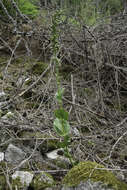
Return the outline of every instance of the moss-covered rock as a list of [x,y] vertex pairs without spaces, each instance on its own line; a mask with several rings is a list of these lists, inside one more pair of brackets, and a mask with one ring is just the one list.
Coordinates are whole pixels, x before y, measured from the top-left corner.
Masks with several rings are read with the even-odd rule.
[[15,171],[15,172],[12,176],[12,186],[15,190],[17,188],[15,187],[21,188],[28,187],[32,180],[34,175],[32,173],[25,171]]
[[36,176],[35,177],[32,182],[31,185],[32,188],[37,190],[41,190],[47,187],[51,187],[55,185],[55,183],[52,176],[49,174],[45,172],[42,172]]
[[[87,162],[82,162],[80,163],[69,171],[65,177],[64,176],[63,182],[66,186],[71,187],[76,186],[82,182],[86,182],[86,181],[90,180],[94,182],[100,182],[115,190],[126,190],[127,188],[127,184],[118,180],[113,173],[109,171],[104,169],[104,166],[96,163],[97,162],[85,161]],[[101,169],[96,169],[99,168]]]

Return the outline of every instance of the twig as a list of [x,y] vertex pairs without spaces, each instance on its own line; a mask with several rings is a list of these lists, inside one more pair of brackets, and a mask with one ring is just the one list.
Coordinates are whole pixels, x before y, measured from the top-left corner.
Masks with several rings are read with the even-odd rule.
[[88,112],[98,116],[107,120],[107,118],[89,109],[81,105],[75,103],[75,104],[72,102],[63,97],[64,100],[71,104],[79,107],[82,108],[83,113],[84,111],[84,110]]
[[125,67],[119,67],[112,64],[113,65],[106,63],[104,64],[106,65],[113,68],[117,70],[121,70],[125,72],[127,72],[127,68]]
[[[7,47],[11,52],[12,54],[13,50],[12,49],[7,42],[0,37],[0,39],[4,44],[6,46],[2,47],[4,48]],[[2,48],[0,49],[1,51],[2,49]]]
[[110,150],[109,158],[111,158],[113,151],[114,150],[116,146],[122,138],[126,135],[127,135],[127,130],[124,134],[123,132],[123,135],[121,135],[112,147],[111,152]]
[[7,10],[2,1],[3,0],[0,0],[0,5],[1,3],[2,8],[9,19],[13,24],[16,28],[16,22],[9,14]]
[[52,64],[50,64],[46,69],[35,82],[31,85],[24,91],[18,95],[20,97],[32,88],[38,83],[48,70],[51,68]]

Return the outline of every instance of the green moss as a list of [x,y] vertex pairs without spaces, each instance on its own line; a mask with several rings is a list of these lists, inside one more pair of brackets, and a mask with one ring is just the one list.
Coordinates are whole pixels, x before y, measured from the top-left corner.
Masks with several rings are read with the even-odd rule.
[[17,186],[19,189],[25,187],[25,184],[22,184],[20,178],[21,177],[17,177],[17,178],[12,180],[12,187],[15,189]]
[[6,184],[6,179],[4,175],[0,175],[0,189],[2,190],[6,189],[7,183]]
[[39,174],[34,178],[32,184],[31,182],[31,187],[37,190],[41,190],[47,187],[51,187],[55,185],[53,178],[51,175],[45,172],[42,172]]
[[31,18],[35,18],[37,16],[38,12],[38,10],[36,6],[32,3],[31,2],[30,0],[25,1],[27,0],[19,0],[19,7],[22,13],[27,15],[31,17]]
[[[31,70],[32,74],[39,75],[43,73],[46,69],[48,66],[48,64],[43,62],[37,62],[32,66]],[[48,73],[44,74],[47,75],[47,74]]]
[[123,183],[125,182],[120,182],[115,176],[112,172],[106,170],[96,169],[97,168],[104,168],[104,166],[96,163],[97,162],[86,161],[88,162],[82,162],[80,163],[69,171],[65,177],[64,176],[63,183],[66,185],[70,187],[72,186],[76,186],[82,182],[88,181],[89,179],[94,182],[101,182],[109,187],[113,188],[115,190],[126,190],[127,188],[127,184]]

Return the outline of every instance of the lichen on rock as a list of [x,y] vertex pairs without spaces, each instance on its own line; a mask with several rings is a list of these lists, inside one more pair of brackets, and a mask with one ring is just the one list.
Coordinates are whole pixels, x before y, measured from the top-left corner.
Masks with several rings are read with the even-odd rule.
[[51,187],[54,186],[55,183],[54,182],[53,177],[49,174],[45,172],[41,172],[40,174],[36,175],[34,179],[33,180],[32,185],[31,183],[31,187],[37,190],[41,190],[47,187]]
[[63,180],[63,184],[68,187],[71,187],[79,185],[81,182],[85,182],[89,180],[91,180],[93,182],[100,182],[115,190],[126,190],[127,188],[127,184],[126,184],[115,177],[115,175],[111,172],[105,169],[104,170],[104,166],[95,162],[87,161],[85,162],[81,162],[76,166],[71,169],[64,178]]
[[28,187],[31,182],[33,178],[33,174],[29,172],[25,171],[16,171],[12,176],[12,180],[13,178],[12,183],[13,187],[18,186],[18,188],[21,187]]

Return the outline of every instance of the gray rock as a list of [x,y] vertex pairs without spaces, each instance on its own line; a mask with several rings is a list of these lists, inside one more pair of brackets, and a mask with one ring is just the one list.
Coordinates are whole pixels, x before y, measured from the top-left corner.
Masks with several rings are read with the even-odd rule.
[[71,163],[70,162],[69,158],[68,158],[64,156],[64,152],[63,148],[59,148],[61,149],[57,149],[52,151],[48,153],[46,153],[47,158],[53,163],[56,164],[57,162],[57,166],[60,167],[64,168],[68,168]]
[[108,186],[101,184],[103,183],[97,182],[91,182],[89,179],[87,182],[83,182],[81,183],[76,187],[62,187],[62,189],[60,190],[114,190],[107,187]]
[[51,175],[47,173],[42,171],[41,173],[35,176],[33,180],[31,186],[32,184],[33,189],[37,189],[38,185],[39,187],[40,190],[43,189],[50,187],[52,187],[54,185],[54,181],[52,176]]
[[52,176],[51,176],[45,172],[41,172],[40,179],[42,181],[45,183],[52,184],[54,182]]
[[5,160],[13,164],[19,163],[20,162],[24,159],[25,155],[25,154],[21,149],[17,147],[12,144],[9,144],[9,145],[5,153]]
[[58,152],[59,151],[63,151],[62,147],[61,149],[57,149],[52,151],[48,153],[46,153],[47,158],[55,160],[53,159],[57,159],[63,157],[59,155]]
[[4,153],[2,152],[0,152],[0,162],[4,160]]
[[31,183],[34,176],[32,173],[25,171],[15,171],[15,172],[12,176],[12,178],[13,180],[20,179],[21,185],[22,186],[28,187],[30,183]]

